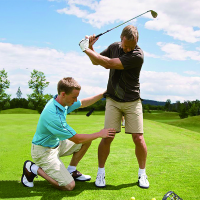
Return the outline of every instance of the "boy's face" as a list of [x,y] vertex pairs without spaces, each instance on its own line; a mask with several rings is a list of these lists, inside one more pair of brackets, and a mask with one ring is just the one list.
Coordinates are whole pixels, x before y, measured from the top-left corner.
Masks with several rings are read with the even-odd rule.
[[73,105],[74,102],[77,102],[77,97],[79,96],[80,90],[74,89],[73,90],[70,94],[63,93],[62,96],[63,94],[63,105],[65,106],[69,106]]
[[127,40],[125,36],[121,39],[121,47],[122,47],[124,52],[127,53],[134,50],[136,46],[137,42],[136,40]]

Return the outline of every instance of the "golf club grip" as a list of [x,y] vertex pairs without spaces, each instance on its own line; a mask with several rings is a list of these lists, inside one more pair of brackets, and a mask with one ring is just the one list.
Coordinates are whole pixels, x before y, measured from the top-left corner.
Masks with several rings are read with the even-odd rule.
[[95,109],[96,108],[92,108],[86,115],[88,117],[92,114]]
[[99,34],[94,37],[97,38],[101,36],[102,35],[104,34],[102,33]]

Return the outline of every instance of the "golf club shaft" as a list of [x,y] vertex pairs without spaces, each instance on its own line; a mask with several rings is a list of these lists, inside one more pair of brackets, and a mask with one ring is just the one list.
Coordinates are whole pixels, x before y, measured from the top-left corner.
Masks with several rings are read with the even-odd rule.
[[147,11],[146,12],[139,15],[127,21],[126,21],[123,23],[113,28],[108,30],[103,33],[101,33],[94,37],[97,38],[106,33],[116,28],[117,28],[122,25],[132,20],[141,16],[142,15],[146,14],[147,12],[151,12],[151,10]]

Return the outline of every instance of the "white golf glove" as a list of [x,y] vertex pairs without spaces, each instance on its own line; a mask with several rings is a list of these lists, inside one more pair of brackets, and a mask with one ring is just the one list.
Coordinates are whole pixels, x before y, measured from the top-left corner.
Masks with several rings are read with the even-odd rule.
[[79,44],[80,47],[83,52],[88,49],[89,49],[89,38],[85,38],[87,39],[82,39]]

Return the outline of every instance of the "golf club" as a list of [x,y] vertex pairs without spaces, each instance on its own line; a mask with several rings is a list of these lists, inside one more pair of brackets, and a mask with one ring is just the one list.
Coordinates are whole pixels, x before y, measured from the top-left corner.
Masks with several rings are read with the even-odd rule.
[[113,28],[108,30],[103,33],[101,33],[94,37],[97,38],[106,33],[109,32],[114,29],[128,22],[141,16],[142,15],[147,14],[145,13],[151,12],[152,17],[155,18],[157,17],[157,13],[156,12],[152,10],[150,10],[146,11],[146,12],[139,15],[127,21],[126,21],[123,23]]
[[92,114],[95,109],[96,108],[91,108],[91,110],[85,115],[88,117]]

